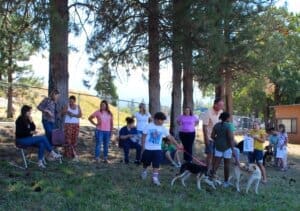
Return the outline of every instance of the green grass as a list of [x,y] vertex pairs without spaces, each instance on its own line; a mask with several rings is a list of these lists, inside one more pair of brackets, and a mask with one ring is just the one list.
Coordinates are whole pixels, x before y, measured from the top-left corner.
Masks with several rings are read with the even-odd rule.
[[[269,181],[267,185],[260,184],[259,195],[254,194],[253,187],[250,193],[246,196],[244,184],[242,188],[242,193],[237,193],[233,188],[225,189],[220,187],[215,191],[203,183],[201,192],[197,190],[195,178],[191,177],[187,182],[187,188],[183,187],[177,180],[174,187],[170,186],[171,179],[178,171],[167,165],[162,166],[160,174],[162,186],[158,188],[151,183],[150,176],[145,182],[140,179],[141,166],[137,167],[133,164],[127,165],[118,162],[123,154],[114,146],[110,151],[111,164],[96,164],[92,162],[92,155],[94,144],[90,139],[81,139],[79,143],[80,163],[75,163],[65,160],[62,165],[57,162],[49,162],[47,169],[43,170],[37,168],[35,164],[30,164],[28,171],[21,170],[9,165],[8,160],[17,160],[19,156],[14,148],[8,145],[9,140],[0,141],[0,151],[1,155],[0,166],[0,210],[100,210],[231,210],[300,210],[300,182],[299,153],[290,157],[290,162],[294,163],[287,173],[277,171],[272,168],[267,169]],[[289,184],[291,178],[295,179],[296,183]],[[222,172],[220,168],[219,173],[222,179]],[[201,151],[197,145],[197,152]]]

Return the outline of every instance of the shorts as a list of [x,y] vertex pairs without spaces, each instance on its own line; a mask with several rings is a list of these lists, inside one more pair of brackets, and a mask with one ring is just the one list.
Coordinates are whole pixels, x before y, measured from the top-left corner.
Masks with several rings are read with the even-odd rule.
[[256,162],[258,164],[262,164],[263,162],[263,151],[261,150],[256,150],[256,148],[253,152],[249,152],[248,155],[249,164],[250,163],[254,163]]
[[231,148],[228,149],[224,151],[225,152],[219,151],[215,149],[215,153],[214,156],[216,157],[228,159],[231,159],[232,155],[232,151]]
[[155,168],[159,168],[160,164],[162,160],[163,155],[162,150],[144,150],[143,154],[142,155],[142,161],[144,169],[152,164],[152,167]]
[[214,142],[210,140],[208,145],[206,146],[205,147],[205,154],[213,154],[214,152],[214,147],[215,149]]

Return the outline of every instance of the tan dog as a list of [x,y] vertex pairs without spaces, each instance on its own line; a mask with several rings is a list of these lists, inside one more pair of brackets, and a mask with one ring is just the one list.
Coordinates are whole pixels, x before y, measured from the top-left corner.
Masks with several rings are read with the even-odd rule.
[[229,178],[229,182],[232,178],[233,179],[235,180],[235,186],[237,191],[240,192],[240,184],[241,176],[244,172],[247,175],[248,179],[246,188],[246,192],[247,194],[250,188],[253,183],[255,184],[255,193],[258,194],[258,189],[260,181],[262,177],[261,171],[260,171],[259,167],[255,164],[250,164],[247,166],[245,166],[241,164],[240,166],[234,165],[233,170],[232,168],[233,175]]
[[248,171],[251,172],[250,176],[248,180],[246,190],[246,192],[247,194],[253,182],[255,185],[255,193],[258,194],[258,190],[259,184],[262,178],[262,174],[259,168],[256,164],[249,164]]

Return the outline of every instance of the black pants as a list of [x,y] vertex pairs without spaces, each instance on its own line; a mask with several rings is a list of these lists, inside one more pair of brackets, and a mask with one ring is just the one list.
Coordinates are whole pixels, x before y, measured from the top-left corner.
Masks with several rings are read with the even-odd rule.
[[182,143],[186,152],[184,152],[184,160],[187,162],[189,162],[193,160],[192,156],[190,155],[193,155],[193,145],[195,138],[195,132],[179,132],[179,136]]

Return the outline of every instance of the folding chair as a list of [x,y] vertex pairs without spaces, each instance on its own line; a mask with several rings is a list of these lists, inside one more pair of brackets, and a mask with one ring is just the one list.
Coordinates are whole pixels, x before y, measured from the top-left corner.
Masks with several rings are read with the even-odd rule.
[[23,166],[10,162],[10,164],[18,168],[23,169],[24,169],[24,170],[28,168],[28,164],[30,163],[34,163],[36,164],[38,163],[33,161],[29,158],[27,158],[26,152],[28,149],[29,153],[28,153],[31,157],[31,154],[34,148],[35,150],[37,146],[30,146],[26,147],[21,145],[18,145],[16,142],[15,144],[16,147],[20,152],[23,163]]

